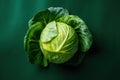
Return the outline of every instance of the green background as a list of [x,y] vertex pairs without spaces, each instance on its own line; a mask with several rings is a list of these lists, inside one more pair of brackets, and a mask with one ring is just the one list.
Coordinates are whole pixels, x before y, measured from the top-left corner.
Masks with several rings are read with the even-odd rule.
[[[120,9],[119,0],[0,0],[0,80],[120,80]],[[61,6],[68,9],[71,13],[79,16],[85,21],[92,33],[94,38],[94,42],[92,47],[88,54],[85,57],[81,65],[75,68],[67,67],[60,66],[52,64],[48,68],[41,70],[39,66],[37,65],[29,64],[28,59],[23,47],[23,39],[26,32],[28,28],[28,20],[37,12],[45,9],[51,6]]]

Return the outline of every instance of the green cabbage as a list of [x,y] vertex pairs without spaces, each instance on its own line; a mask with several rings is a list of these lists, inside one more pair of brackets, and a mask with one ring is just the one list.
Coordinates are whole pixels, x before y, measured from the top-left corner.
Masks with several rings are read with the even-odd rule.
[[39,64],[44,67],[48,66],[48,63],[54,63],[59,64],[72,62],[74,65],[75,63],[79,64],[87,51],[89,50],[92,44],[92,36],[88,28],[82,19],[77,16],[73,15],[69,15],[69,12],[65,9],[61,7],[51,7],[43,11],[38,12],[29,22],[29,27],[27,32],[24,38],[24,47],[26,52],[27,52],[29,59],[30,62],[34,64]]

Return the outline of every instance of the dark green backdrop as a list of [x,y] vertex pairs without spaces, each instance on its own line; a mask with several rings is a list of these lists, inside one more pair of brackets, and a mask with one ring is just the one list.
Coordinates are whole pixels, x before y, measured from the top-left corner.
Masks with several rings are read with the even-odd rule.
[[[0,80],[111,80],[120,80],[120,9],[119,0],[0,0]],[[77,68],[64,67],[55,65],[51,65],[49,68],[41,70],[38,65],[34,65],[29,63],[27,57],[23,48],[23,39],[26,32],[28,28],[27,23],[30,18],[37,12],[46,8],[50,7],[51,6],[61,6],[68,9],[71,13],[79,16],[85,21],[92,33],[94,38],[94,42],[92,47],[88,54],[85,57],[83,61],[79,67]]]

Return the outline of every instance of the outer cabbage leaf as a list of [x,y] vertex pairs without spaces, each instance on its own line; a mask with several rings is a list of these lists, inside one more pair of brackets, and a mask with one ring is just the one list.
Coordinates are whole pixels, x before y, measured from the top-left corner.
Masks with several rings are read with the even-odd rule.
[[43,11],[38,12],[38,13],[34,16],[33,17],[29,22],[29,26],[33,25],[34,23],[39,22],[43,23],[44,26],[46,26],[49,22],[54,21],[63,16],[65,16],[69,15],[69,12],[67,11],[68,10],[61,7],[51,7]]
[[48,65],[47,60],[45,59],[39,46],[39,37],[40,39],[39,35],[43,29],[43,25],[39,22],[36,23],[29,28],[26,35],[24,39],[24,47],[28,55],[29,59],[30,62],[36,64],[40,64],[40,65],[45,67],[46,66]]

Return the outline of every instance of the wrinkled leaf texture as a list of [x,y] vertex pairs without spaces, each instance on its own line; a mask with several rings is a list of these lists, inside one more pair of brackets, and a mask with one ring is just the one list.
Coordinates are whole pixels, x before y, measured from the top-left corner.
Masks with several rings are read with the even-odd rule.
[[[48,66],[48,64],[49,62],[45,59],[41,50],[40,47],[39,43],[40,35],[42,31],[49,22],[54,21],[66,23],[66,24],[71,26],[72,27],[73,27],[77,34],[79,39],[79,45],[77,53],[76,53],[70,61],[70,63],[68,60],[68,63],[72,64],[76,64],[75,65],[80,63],[84,56],[86,51],[88,51],[92,44],[92,36],[89,30],[84,21],[77,16],[73,15],[69,15],[69,12],[65,9],[61,7],[51,7],[43,11],[38,12],[35,16],[34,15],[32,19],[30,19],[28,26],[29,24],[29,28],[25,36],[24,41],[24,46],[26,53],[27,51],[28,57],[30,62],[34,64],[39,64],[44,67]],[[76,57],[78,58],[75,58]],[[77,60],[74,60],[75,59]]]

